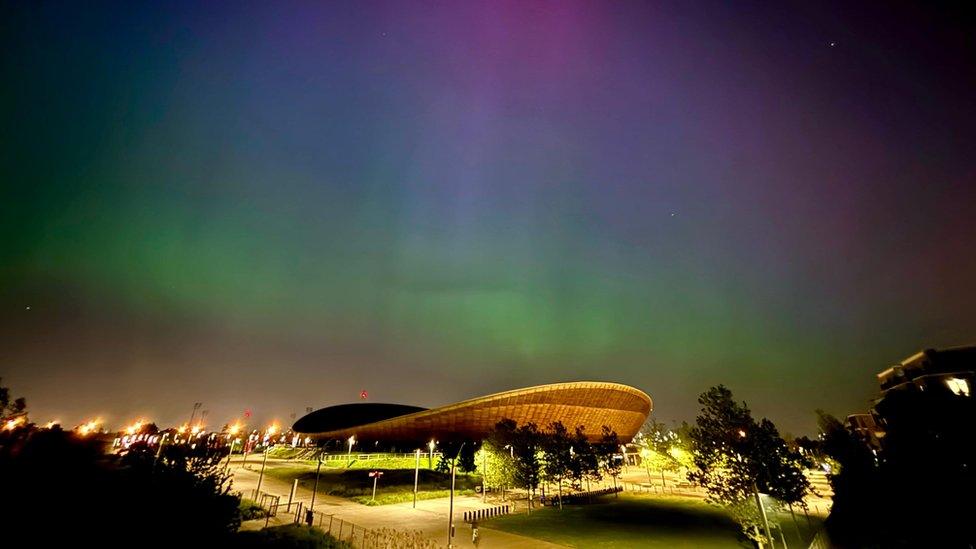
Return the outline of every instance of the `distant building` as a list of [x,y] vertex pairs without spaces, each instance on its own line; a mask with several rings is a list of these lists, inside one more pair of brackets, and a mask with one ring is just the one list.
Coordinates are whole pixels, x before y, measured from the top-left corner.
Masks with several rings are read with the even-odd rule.
[[616,431],[622,443],[630,442],[639,431],[652,409],[651,397],[639,389],[615,383],[599,382],[569,382],[519,389],[472,399],[432,409],[397,404],[363,403],[337,405],[314,411],[294,423],[293,431],[320,441],[349,441],[350,452],[354,441],[379,443],[384,442],[425,442],[431,440],[480,440],[489,435],[499,421],[509,418],[521,425],[532,421],[542,429],[558,420],[572,432],[577,426],[582,427],[587,438],[594,441],[602,437],[602,427],[607,426]]
[[884,435],[884,431],[878,424],[875,417],[869,413],[851,414],[847,418],[848,428],[875,450],[880,447],[880,440]]
[[881,372],[877,375],[883,399],[890,391],[915,390],[930,390],[947,392],[957,396],[971,396],[976,368],[976,346],[965,346],[940,350],[928,349],[915,354]]
[[[853,414],[847,417],[847,427],[874,449],[879,449],[891,421],[898,421],[896,417],[910,412],[914,422],[929,423],[931,429],[937,430],[956,420],[956,405],[972,396],[976,379],[976,346],[961,346],[941,350],[926,349],[907,358],[877,374],[880,392],[870,413]],[[906,404],[914,408],[910,410],[903,409]]]
[[976,421],[976,400],[973,390],[976,379],[976,345],[938,350],[928,349],[911,356],[878,374],[881,392],[872,409],[872,414],[884,433],[880,441],[889,466],[896,470],[910,471],[916,468],[937,471],[954,482],[972,478],[976,455],[971,451],[973,426]]

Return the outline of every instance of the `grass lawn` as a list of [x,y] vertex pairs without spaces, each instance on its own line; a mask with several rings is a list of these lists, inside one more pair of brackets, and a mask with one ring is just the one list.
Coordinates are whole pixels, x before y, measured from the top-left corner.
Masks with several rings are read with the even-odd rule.
[[748,548],[754,545],[739,539],[739,526],[723,511],[695,498],[635,495],[623,493],[619,498],[607,496],[594,499],[592,504],[567,505],[561,510],[547,507],[528,514],[508,515],[485,522],[484,527],[518,534],[572,547],[589,548],[670,548],[675,547],[698,548]]
[[[379,505],[412,501],[413,493],[414,469],[339,469],[322,467],[318,487],[319,493],[348,498],[359,503],[371,505]],[[311,490],[315,483],[315,463],[296,462],[285,465],[267,466],[266,475],[290,482],[297,478],[302,489]],[[441,497],[447,497],[450,486],[450,475],[429,470],[421,469],[419,473],[419,499],[431,499]],[[468,495],[473,494],[476,486],[480,485],[480,478],[473,475],[458,474],[456,481],[456,494]],[[375,502],[369,502],[372,494],[373,479],[368,476],[370,470],[379,470],[384,472],[378,483]]]

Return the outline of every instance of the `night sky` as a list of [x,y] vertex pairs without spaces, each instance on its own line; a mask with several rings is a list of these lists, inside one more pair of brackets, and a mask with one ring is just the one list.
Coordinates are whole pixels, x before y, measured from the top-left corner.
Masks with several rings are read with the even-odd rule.
[[372,401],[432,406],[520,386],[570,380],[610,380],[633,385],[651,394],[659,420],[694,419],[697,394],[720,382],[789,432],[812,432],[816,407],[841,415],[865,409],[877,390],[874,373],[923,348],[976,341],[976,27],[960,11],[873,3],[528,2],[278,3],[66,3],[24,1],[0,6],[2,149],[0,153],[0,375],[15,394],[27,396],[35,422],[59,419],[69,426],[95,414],[117,425],[141,415],[165,424],[187,420],[194,401],[203,401],[213,425],[252,409],[255,424],[358,398],[364,388]]

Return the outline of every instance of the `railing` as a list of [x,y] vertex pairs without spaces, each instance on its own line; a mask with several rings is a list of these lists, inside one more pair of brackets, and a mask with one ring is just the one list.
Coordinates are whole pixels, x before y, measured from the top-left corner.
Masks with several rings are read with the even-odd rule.
[[[381,459],[416,459],[417,453],[382,453],[354,454],[342,453],[326,454],[322,453],[320,458],[324,461],[346,461],[353,459],[360,461],[367,461]],[[429,453],[420,453],[420,460],[427,460]],[[430,459],[437,459],[443,454],[436,451]]]
[[829,549],[833,546],[827,533],[825,529],[820,529],[816,534],[810,544],[808,549]]
[[579,502],[581,500],[587,500],[591,498],[621,492],[623,491],[623,486],[618,486],[614,488],[607,488],[582,492],[573,493],[547,498],[545,505],[558,505],[561,498],[563,504]]
[[492,518],[510,513],[510,505],[499,505],[499,506],[471,511],[467,511],[463,512],[463,522],[471,523]]
[[673,495],[686,495],[690,493],[697,495],[704,495],[704,490],[700,487],[690,483],[680,483],[668,485],[661,485],[623,481],[621,486],[626,486],[627,491],[635,493],[649,493],[664,495],[668,494]]
[[266,510],[265,527],[269,526],[272,516],[279,522],[301,524],[317,528],[340,541],[344,541],[358,549],[381,549],[389,547],[408,549],[437,549],[440,547],[434,542],[426,538],[419,532],[406,532],[385,528],[377,530],[368,529],[334,515],[315,510],[307,509],[305,503],[300,501],[282,503],[280,496],[252,490],[246,494]]

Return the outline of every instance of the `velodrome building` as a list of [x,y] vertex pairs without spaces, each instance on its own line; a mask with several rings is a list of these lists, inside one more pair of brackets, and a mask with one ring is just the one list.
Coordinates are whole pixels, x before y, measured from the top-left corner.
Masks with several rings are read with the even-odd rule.
[[431,440],[480,440],[485,438],[502,419],[511,419],[521,425],[532,421],[543,429],[552,422],[560,421],[571,432],[578,426],[582,426],[588,438],[594,440],[601,438],[602,426],[608,426],[616,431],[621,441],[631,441],[652,411],[652,400],[645,392],[629,386],[615,383],[582,381],[550,384],[507,391],[430,409],[397,404],[369,403],[344,404],[320,409],[301,418],[292,426],[295,432],[323,441],[353,438],[362,442],[421,442]]

